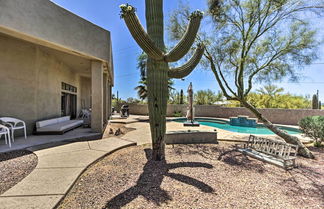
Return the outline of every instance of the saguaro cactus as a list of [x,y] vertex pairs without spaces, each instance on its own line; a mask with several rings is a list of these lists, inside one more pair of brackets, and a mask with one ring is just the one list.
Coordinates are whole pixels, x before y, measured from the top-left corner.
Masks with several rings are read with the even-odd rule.
[[195,40],[203,14],[199,11],[193,12],[189,18],[190,22],[186,31],[183,37],[177,45],[171,51],[167,53],[165,49],[164,38],[163,7],[163,0],[146,0],[146,15],[147,33],[144,29],[135,13],[136,9],[132,6],[128,4],[124,4],[120,6],[121,10],[121,16],[124,20],[130,32],[137,43],[148,56],[147,65],[147,74],[148,102],[153,154],[153,160],[162,160],[165,156],[164,150],[165,146],[164,139],[166,128],[166,113],[168,94],[168,78],[182,78],[188,75],[196,66],[199,62],[204,52],[204,45],[199,43],[192,58],[187,63],[180,67],[172,69],[170,69],[168,63],[177,61],[187,54]]
[[181,89],[180,94],[180,102],[178,103],[183,104],[184,104],[183,95],[184,97],[183,93],[183,89]]
[[312,100],[312,109],[319,109],[319,102],[317,94],[314,94]]

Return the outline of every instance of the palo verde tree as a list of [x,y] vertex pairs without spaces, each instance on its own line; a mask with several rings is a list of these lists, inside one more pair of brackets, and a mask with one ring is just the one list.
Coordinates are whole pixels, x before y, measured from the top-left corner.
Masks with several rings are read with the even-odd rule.
[[[209,16],[212,24],[205,27],[209,32],[198,36],[205,41],[206,49],[204,55],[207,67],[213,72],[218,83],[225,97],[229,100],[237,101],[243,106],[250,110],[253,114],[271,130],[286,141],[286,142],[299,145],[299,154],[306,157],[310,158],[314,157],[310,151],[304,146],[298,138],[280,130],[266,118],[252,105],[246,100],[255,82],[269,82],[288,77],[292,79],[298,79],[296,71],[303,66],[309,64],[317,58],[316,53],[316,48],[319,44],[316,40],[316,31],[312,29],[305,16],[311,12],[321,15],[323,8],[323,1],[295,0],[208,0]],[[176,28],[181,29],[181,15],[186,13],[182,11],[173,14],[171,31],[173,33],[172,37],[175,38],[183,31],[172,29]]]
[[187,54],[194,42],[198,31],[203,14],[199,11],[195,11],[189,16],[190,22],[184,35],[180,41],[170,52],[166,52],[166,48],[164,42],[163,0],[146,0],[146,13],[147,33],[140,23],[133,6],[126,4],[120,6],[121,10],[121,17],[124,19],[129,30],[135,40],[142,49],[148,55],[147,64],[147,79],[148,103],[153,152],[153,160],[162,160],[165,156],[165,146],[164,139],[166,128],[166,112],[168,96],[168,78],[182,78],[188,75],[196,66],[199,62],[204,52],[204,46],[199,44],[192,58],[187,63],[180,67],[172,69],[169,68],[169,63],[177,61]]

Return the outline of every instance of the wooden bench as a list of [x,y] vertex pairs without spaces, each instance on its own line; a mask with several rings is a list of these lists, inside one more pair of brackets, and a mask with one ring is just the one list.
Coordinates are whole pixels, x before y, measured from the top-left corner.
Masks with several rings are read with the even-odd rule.
[[295,161],[298,150],[298,146],[286,143],[286,142],[275,140],[259,137],[252,135],[250,135],[248,142],[244,144],[244,148],[239,148],[238,151],[260,160],[273,164],[277,166],[282,167],[287,170],[296,167]]

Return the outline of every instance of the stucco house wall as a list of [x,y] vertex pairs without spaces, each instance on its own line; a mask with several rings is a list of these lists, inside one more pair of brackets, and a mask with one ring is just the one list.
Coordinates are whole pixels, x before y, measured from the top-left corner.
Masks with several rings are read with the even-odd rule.
[[[0,87],[1,91],[0,116],[10,116],[24,119],[27,123],[28,134],[32,133],[33,129],[35,125],[35,121],[61,116],[61,82],[65,82],[78,88],[77,99],[77,112],[79,112],[81,107],[81,98],[85,100],[89,105],[90,101],[90,96],[81,97],[81,82],[82,78],[64,63],[51,54],[42,50],[39,46],[10,37],[0,35]],[[84,89],[90,86],[85,84]]]
[[91,120],[91,129],[96,132],[102,132],[105,124],[110,115],[111,97],[111,88],[114,84],[113,74],[112,46],[110,32],[78,16],[48,0],[0,0],[0,80],[0,86],[3,93],[0,104],[0,116],[10,116],[20,118],[27,122],[29,135],[34,127],[35,121],[60,116],[61,112],[61,89],[61,82],[77,87],[77,113],[83,108],[88,108],[92,105]]
[[0,0],[0,27],[5,32],[7,31],[10,35],[30,41],[34,38],[42,45],[47,45],[50,47],[60,47],[72,52],[74,51],[85,56],[102,59],[102,61],[111,61],[111,44],[101,44],[104,43],[110,43],[110,35],[109,31],[103,29],[70,12],[48,0]]

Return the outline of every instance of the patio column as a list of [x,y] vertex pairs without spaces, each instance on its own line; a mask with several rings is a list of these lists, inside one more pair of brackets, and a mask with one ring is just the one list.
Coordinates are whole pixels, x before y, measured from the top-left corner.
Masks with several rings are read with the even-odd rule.
[[106,73],[104,73],[103,76],[103,123],[107,123],[107,87],[108,83],[107,85],[108,82],[107,81],[108,77]]
[[92,89],[91,87],[92,95],[92,104],[91,123],[91,127],[93,131],[102,133],[103,131],[103,63],[101,62],[96,61],[92,61],[91,64],[91,83]]
[[107,91],[107,116],[106,116],[109,121],[111,114],[111,86],[109,81],[108,80]]

